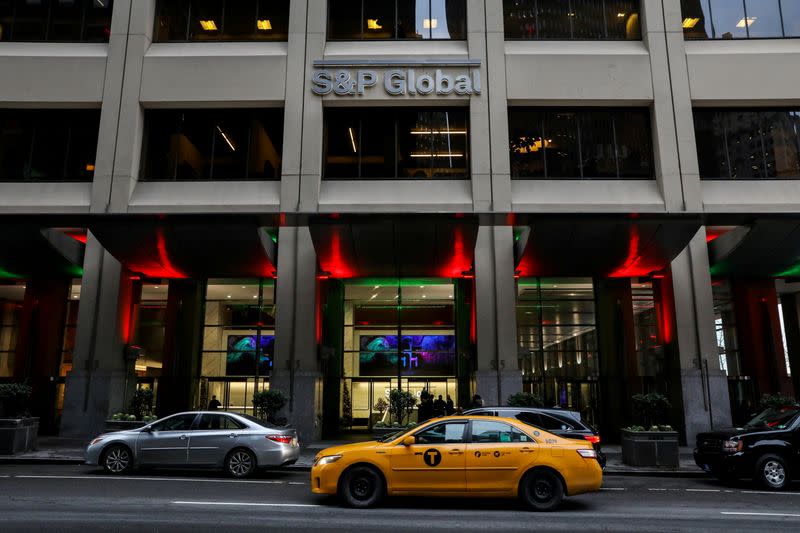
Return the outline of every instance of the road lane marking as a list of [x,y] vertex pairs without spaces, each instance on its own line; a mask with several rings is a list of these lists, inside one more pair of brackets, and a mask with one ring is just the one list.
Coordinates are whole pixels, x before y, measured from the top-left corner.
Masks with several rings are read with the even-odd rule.
[[709,492],[718,493],[722,491],[719,489],[704,489],[686,488],[688,489],[684,489],[688,492]]
[[324,506],[313,504],[278,503],[262,503],[240,502],[212,502],[190,501],[173,501],[172,504],[177,505],[211,506],[243,506],[266,507],[298,507],[309,508],[322,507]]
[[243,480],[215,479],[171,478],[149,477],[128,477],[122,476],[118,477],[102,476],[70,476],[36,475],[16,475],[15,478],[20,479],[49,479],[53,480],[58,479],[83,480],[119,480],[142,481],[186,482],[225,483],[256,484],[288,484],[284,481],[270,480],[251,480],[247,481]]
[[666,491],[669,489],[663,488],[648,488],[648,491]]
[[777,495],[783,495],[796,496],[800,496],[800,492],[782,492],[760,491],[748,491],[744,490],[740,493],[749,494],[754,494]]
[[626,489],[627,488],[609,487],[603,487],[599,490],[604,491],[625,491]]
[[778,513],[756,512],[721,512],[721,514],[726,515],[754,516],[762,516],[785,517],[799,517],[800,519],[800,514],[788,513]]

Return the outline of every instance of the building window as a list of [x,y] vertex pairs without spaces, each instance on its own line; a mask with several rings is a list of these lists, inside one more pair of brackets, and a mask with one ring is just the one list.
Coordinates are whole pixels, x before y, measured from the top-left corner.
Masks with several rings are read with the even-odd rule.
[[683,27],[685,39],[726,39],[783,38],[800,37],[800,3],[795,0],[682,0]]
[[155,42],[186,41],[286,41],[288,37],[289,0],[158,0],[154,38]]
[[[17,341],[22,308],[26,289],[25,282],[12,282],[8,284],[0,285],[0,378],[12,378],[15,374],[15,363],[17,347]],[[4,271],[0,267],[0,278]]]
[[701,179],[800,179],[800,110],[738,110],[694,109],[694,118],[697,147]]
[[329,0],[328,7],[328,40],[466,40],[466,0]]
[[639,0],[607,0],[603,1],[569,0],[503,0],[505,38],[510,39],[590,40],[640,40]]
[[469,175],[469,147],[468,110],[464,108],[389,109],[381,108],[335,109],[325,109],[325,179],[466,179]]
[[283,130],[283,109],[233,110],[215,110],[148,110],[145,115],[146,125],[144,148],[142,181],[205,181],[280,180]]
[[109,42],[113,0],[0,0],[0,41],[35,42],[39,41],[62,42]]
[[94,175],[100,115],[100,110],[0,110],[0,182],[91,182]]
[[596,109],[584,108],[562,109],[527,108],[509,108],[511,174],[514,179],[650,179],[654,178],[653,157],[649,111],[645,109]]

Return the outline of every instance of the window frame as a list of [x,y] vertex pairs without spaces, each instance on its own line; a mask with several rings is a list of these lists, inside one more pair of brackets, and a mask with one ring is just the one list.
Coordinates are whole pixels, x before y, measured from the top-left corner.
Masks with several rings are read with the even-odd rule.
[[[610,25],[605,17],[606,9],[605,3],[602,7],[604,12],[604,31],[605,37],[598,39],[594,39],[578,37],[574,37],[575,33],[575,26],[574,22],[570,22],[570,37],[534,37],[530,38],[522,37],[511,37],[507,34],[505,25],[506,11],[506,2],[511,0],[503,0],[502,15],[504,23],[503,34],[505,41],[521,42],[540,41],[561,41],[590,42],[600,41],[619,42],[643,42],[642,21],[642,0],[631,0],[637,3],[636,12],[639,18],[639,30],[637,38],[631,39],[616,37],[608,37]],[[536,13],[534,17],[537,33],[540,26],[539,17]],[[537,6],[536,11],[539,11]]]
[[87,18],[88,11],[94,7],[91,3],[95,0],[77,0],[81,2],[81,21],[79,27],[80,38],[76,40],[50,39],[51,26],[53,18],[54,4],[56,0],[43,0],[47,2],[46,6],[42,6],[46,11],[46,16],[40,21],[44,26],[43,33],[45,38],[41,39],[26,39],[18,40],[14,38],[14,30],[17,18],[17,0],[12,0],[9,30],[11,36],[8,40],[0,39],[0,42],[31,43],[40,43],[44,42],[59,43],[109,43],[113,19],[114,5],[113,0],[110,0],[111,4],[107,7],[109,15],[107,23],[108,33],[104,40],[86,39],[87,29],[88,25]]
[[[781,35],[765,36],[751,36],[749,24],[745,24],[745,36],[741,37],[733,36],[729,38],[718,36],[713,10],[710,0],[699,0],[707,9],[710,20],[707,21],[707,25],[711,30],[711,35],[704,37],[687,37],[688,31],[692,28],[683,28],[684,40],[689,41],[730,41],[753,40],[786,39],[800,39],[800,34],[796,35],[787,35],[786,25],[786,19],[784,16],[784,3],[788,0],[778,0],[778,10],[777,15],[779,18],[781,29]],[[742,2],[743,15],[745,19],[749,18],[747,7],[748,0],[738,0]],[[681,0],[681,20],[685,20],[687,17],[683,9],[684,0]]]
[[[415,440],[415,445],[422,445],[433,446],[442,445],[463,444],[467,444],[471,437],[471,428],[470,421],[465,419],[460,420],[444,420],[419,429],[413,433]],[[417,439],[420,434],[441,426],[452,425],[463,425],[462,440],[459,442],[425,443],[419,442]],[[404,445],[401,441],[398,445]]]
[[[190,431],[195,430],[198,421],[199,413],[177,413],[179,414],[172,415],[156,421],[144,427],[150,428],[154,432],[171,432]],[[194,417],[190,423],[188,428],[184,429],[157,429],[153,427],[170,420],[174,418],[187,417],[192,416]]]
[[[468,430],[469,436],[467,444],[487,444],[498,445],[521,444],[538,444],[538,440],[537,440],[525,431],[512,424],[498,420],[469,420],[469,425]],[[530,442],[523,442],[521,441],[517,442],[513,441],[507,442],[476,442],[474,439],[473,425],[477,422],[483,422],[501,424],[509,427],[513,430],[515,430],[528,438]]]
[[[464,19],[463,24],[465,29],[463,38],[455,39],[434,38],[410,39],[397,37],[399,24],[399,0],[391,0],[394,4],[395,10],[394,29],[393,34],[396,36],[392,38],[345,38],[335,37],[331,35],[331,14],[332,10],[330,8],[331,0],[326,1],[326,41],[335,42],[440,42],[444,41],[463,42],[467,41],[469,32],[468,25],[468,17],[467,0],[462,0],[464,3]],[[365,18],[365,9],[364,0],[361,0],[361,15],[360,19],[361,29],[360,34],[364,36],[364,30],[363,26]],[[428,18],[431,18],[432,6],[432,0],[428,0]]]

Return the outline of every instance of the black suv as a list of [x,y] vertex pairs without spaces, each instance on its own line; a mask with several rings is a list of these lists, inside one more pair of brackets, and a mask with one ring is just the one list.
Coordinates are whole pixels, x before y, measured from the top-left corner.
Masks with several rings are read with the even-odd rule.
[[606,456],[601,452],[600,437],[596,429],[582,419],[579,412],[556,408],[505,407],[484,407],[467,410],[462,414],[469,415],[496,416],[508,418],[514,418],[524,423],[564,438],[585,440],[591,443],[596,451],[598,461],[603,468],[606,463]]
[[769,490],[783,490],[793,477],[800,477],[800,406],[786,406],[766,409],[751,420],[743,428],[733,428],[697,434],[697,446],[694,452],[695,461],[699,467],[725,481],[735,480],[739,478],[752,478]]

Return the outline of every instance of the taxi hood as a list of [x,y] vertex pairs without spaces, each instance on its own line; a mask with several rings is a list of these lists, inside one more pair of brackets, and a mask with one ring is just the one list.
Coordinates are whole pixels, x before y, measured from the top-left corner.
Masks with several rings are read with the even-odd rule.
[[327,456],[341,454],[352,451],[371,448],[381,444],[379,441],[368,441],[366,442],[355,443],[335,446],[324,449],[317,454],[317,457]]

